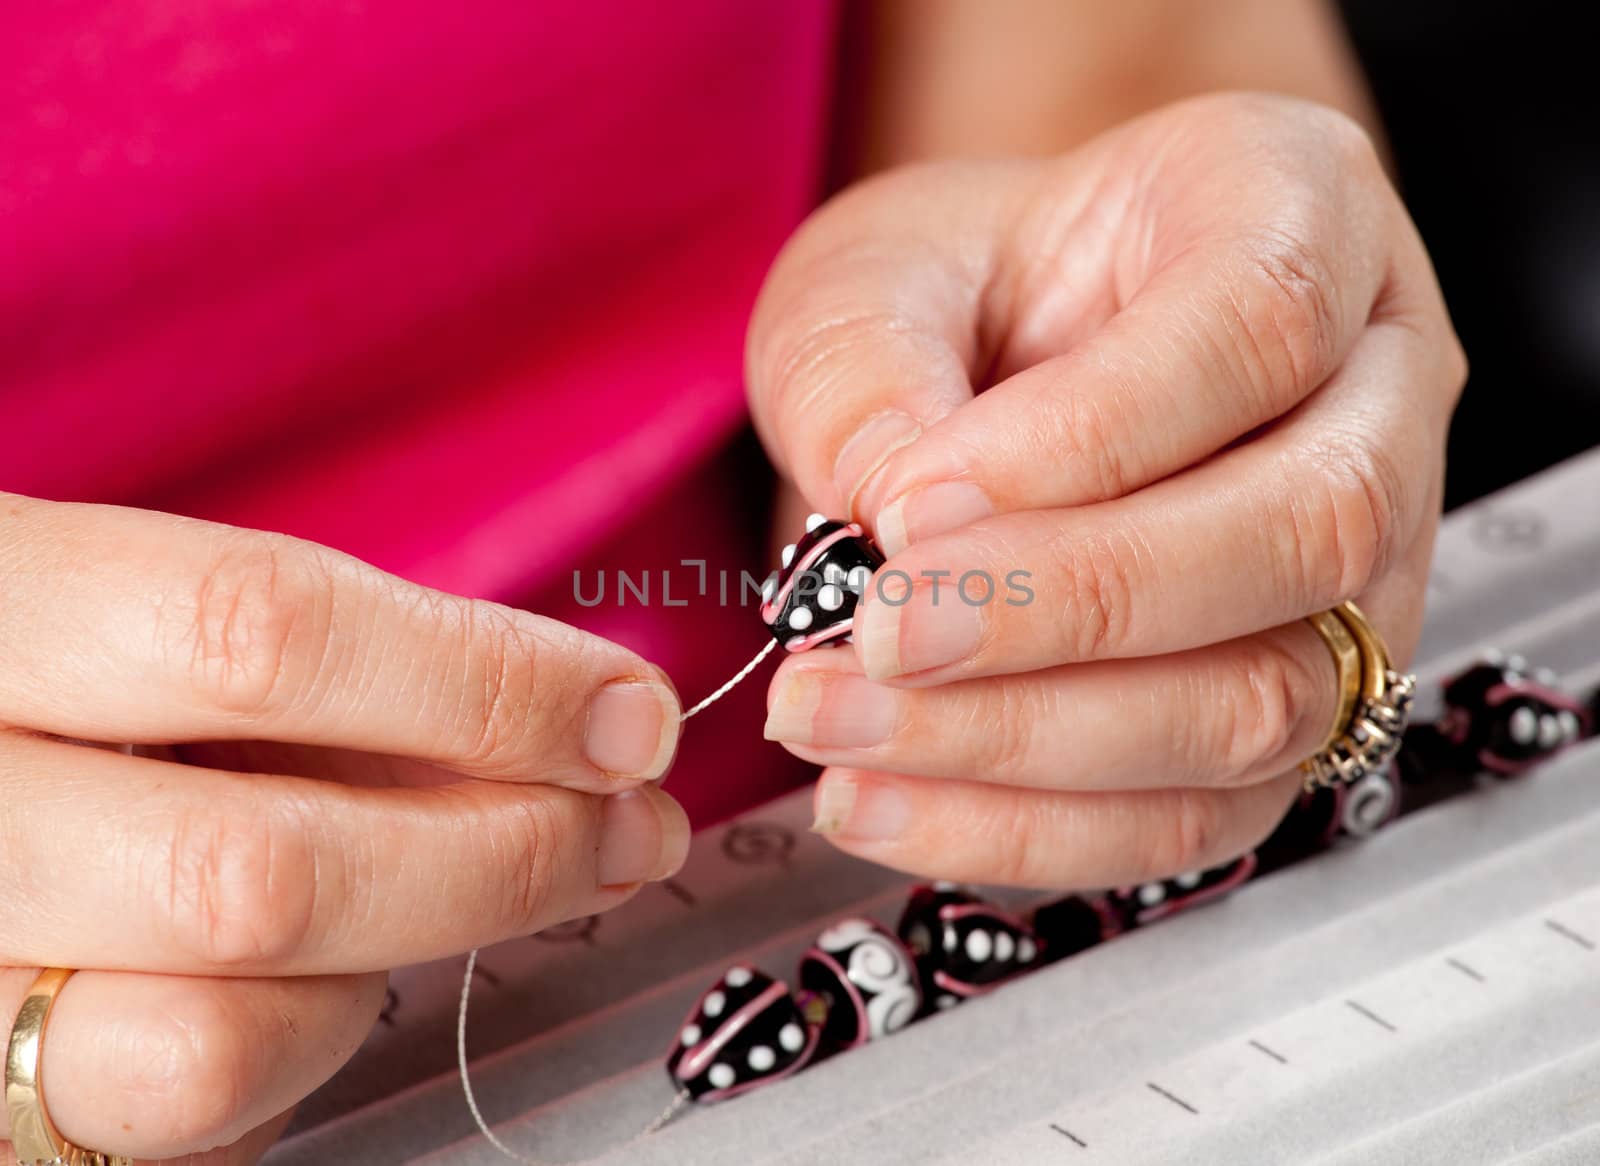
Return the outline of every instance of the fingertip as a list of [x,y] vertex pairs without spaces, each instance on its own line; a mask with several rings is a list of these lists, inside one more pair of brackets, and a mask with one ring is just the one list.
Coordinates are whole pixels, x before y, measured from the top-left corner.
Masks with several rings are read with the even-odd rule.
[[858,618],[854,636],[864,673],[868,679],[878,683],[891,683],[900,678],[904,671],[900,664],[898,614],[894,609],[885,607],[874,617]]
[[893,499],[878,515],[877,530],[880,546],[887,555],[898,554],[913,543],[955,530],[993,515],[995,508],[988,495],[981,487],[971,482],[949,481],[912,489]]
[[582,746],[587,760],[600,771],[614,777],[654,781],[665,775],[674,758],[682,731],[682,707],[675,690],[660,671],[652,668],[646,676],[608,681],[589,699]]
[[917,440],[924,431],[923,424],[904,410],[889,409],[869,417],[842,446],[835,460],[834,481],[839,494],[845,500],[845,513],[858,520],[867,520],[876,513],[881,496],[880,484],[884,471],[894,454]]
[[669,878],[680,869],[687,856],[691,833],[688,817],[676,801],[655,786],[644,786],[607,797],[602,808],[596,863],[597,884],[606,891]]
[[826,770],[819,778],[813,790],[814,819],[810,828],[812,832],[831,838],[841,836],[847,824],[856,798],[856,783],[853,775],[845,771]]
[[645,663],[649,681],[658,688],[670,720],[682,724],[682,698],[670,676],[663,670],[653,665]]
[[662,832],[660,860],[649,881],[660,881],[671,877],[679,872],[687,859],[692,841],[692,825],[687,813],[675,799],[658,788],[651,787],[645,792],[653,801],[660,817]]
[[912,799],[901,781],[847,769],[828,769],[819,778],[814,794],[815,817],[811,830],[837,843],[868,847],[893,846],[904,839],[912,823]]
[[816,670],[794,670],[781,679],[775,677],[769,696],[767,717],[763,727],[763,739],[781,743],[805,745],[812,741],[813,721],[822,699],[822,682]]

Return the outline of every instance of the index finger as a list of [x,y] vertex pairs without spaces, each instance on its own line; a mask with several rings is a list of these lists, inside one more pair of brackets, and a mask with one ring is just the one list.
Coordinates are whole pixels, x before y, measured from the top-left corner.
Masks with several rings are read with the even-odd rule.
[[70,737],[138,743],[260,738],[413,757],[471,775],[601,790],[618,788],[618,780],[654,780],[669,766],[679,734],[679,702],[662,672],[620,646],[533,614],[419,587],[334,551],[296,539],[110,506],[66,505],[0,495],[0,721]]
[[[881,478],[875,528],[887,552],[1000,512],[1077,506],[1121,497],[1202,460],[1292,409],[1337,370],[1397,276],[1389,260],[1401,210],[1389,197],[1376,153],[1362,130],[1344,116],[1304,102],[1207,99],[1136,124],[1100,143],[1096,164],[1109,175],[1102,183],[1130,206],[1107,257],[1116,313],[1069,349],[1038,351],[1013,373],[892,457]],[[1072,240],[1056,263],[1093,261]],[[1065,187],[1069,171],[1059,167],[1050,185]]]

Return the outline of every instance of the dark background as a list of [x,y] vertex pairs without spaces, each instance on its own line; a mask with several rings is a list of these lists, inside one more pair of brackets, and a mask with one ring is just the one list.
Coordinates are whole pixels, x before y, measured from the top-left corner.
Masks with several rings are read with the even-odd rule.
[[1600,133],[1599,67],[1584,5],[1443,3],[1436,0],[1346,0],[1340,6],[1379,105],[1395,158],[1402,191],[1432,254],[1454,321],[1471,363],[1470,378],[1452,430],[1446,505],[1458,505],[1600,443]]

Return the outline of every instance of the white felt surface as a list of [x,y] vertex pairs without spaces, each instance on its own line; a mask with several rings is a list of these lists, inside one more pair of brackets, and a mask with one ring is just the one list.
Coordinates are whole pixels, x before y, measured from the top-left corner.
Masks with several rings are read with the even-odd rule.
[[[906,1031],[720,1107],[690,1110],[650,1140],[601,1160],[634,1163],[1181,1163],[1185,1164],[1600,1163],[1600,743],[1590,743],[1522,782],[1493,786],[1405,818],[1375,838],[1249,885],[1228,900],[1084,953]],[[658,1058],[692,999],[736,957],[784,976],[821,926],[843,913],[867,913],[892,924],[909,880],[843,857],[807,833],[810,797],[804,791],[700,837],[684,872],[610,916],[486,951],[470,1034],[480,1099],[503,1138],[551,1162],[604,1154],[645,1124],[672,1095]],[[1600,451],[1451,516],[1439,545],[1419,672],[1435,680],[1488,645],[1523,653],[1583,692],[1600,685]],[[452,1072],[453,1008],[459,961],[399,971],[386,1018],[346,1071],[304,1105],[295,1134],[272,1151],[272,1166],[411,1162],[483,1166],[502,1161],[473,1131]]]

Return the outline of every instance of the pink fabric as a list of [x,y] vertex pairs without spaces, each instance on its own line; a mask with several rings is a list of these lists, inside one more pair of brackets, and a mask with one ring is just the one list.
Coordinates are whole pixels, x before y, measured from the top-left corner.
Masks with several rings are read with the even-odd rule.
[[[765,634],[749,609],[584,610],[566,601],[573,566],[634,569],[754,550],[706,465],[744,417],[739,371],[743,327],[762,272],[815,195],[831,48],[831,8],[824,3],[638,2],[231,0],[56,0],[8,12],[0,64],[0,487],[49,497],[122,502],[294,533],[347,550],[415,580],[469,594],[524,601],[652,652],[692,699],[740,664]],[[734,731],[740,748],[694,747],[673,787],[702,819],[723,815],[793,779],[759,743],[759,708]],[[646,534],[667,562],[638,559]],[[675,495],[711,512],[659,507]]]

